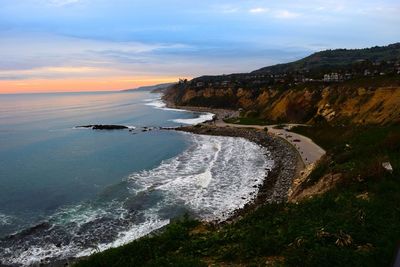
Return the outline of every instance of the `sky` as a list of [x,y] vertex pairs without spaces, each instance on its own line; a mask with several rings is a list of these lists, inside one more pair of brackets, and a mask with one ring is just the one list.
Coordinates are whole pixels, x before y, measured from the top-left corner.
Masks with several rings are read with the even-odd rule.
[[266,0],[253,1],[249,0],[203,0],[199,1],[181,0],[0,0],[0,93],[121,90],[141,86],[175,81],[179,78],[190,78],[202,75],[248,72],[269,65],[297,60],[319,50],[339,48],[360,48],[400,42],[400,0],[282,0],[278,1]]

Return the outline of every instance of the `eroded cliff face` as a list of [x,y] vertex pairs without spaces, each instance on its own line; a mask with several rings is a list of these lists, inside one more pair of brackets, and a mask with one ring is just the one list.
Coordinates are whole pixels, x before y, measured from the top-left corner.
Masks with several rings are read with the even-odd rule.
[[279,90],[271,89],[251,90],[243,88],[205,88],[175,87],[166,92],[165,99],[178,105],[203,106],[217,108],[243,109],[244,116],[256,116],[272,122],[314,123],[325,121],[334,124],[387,124],[400,122],[400,86],[369,88],[350,88],[336,85],[317,89],[311,89],[305,88],[301,89]]
[[281,93],[277,100],[269,99],[259,106],[264,107],[261,117],[275,121],[308,122],[310,123],[322,120],[333,123],[374,124],[386,124],[400,121],[400,88],[392,88],[384,87],[371,90],[367,90],[363,88],[352,89],[327,87],[321,90],[310,91],[306,89],[299,91],[288,91]]

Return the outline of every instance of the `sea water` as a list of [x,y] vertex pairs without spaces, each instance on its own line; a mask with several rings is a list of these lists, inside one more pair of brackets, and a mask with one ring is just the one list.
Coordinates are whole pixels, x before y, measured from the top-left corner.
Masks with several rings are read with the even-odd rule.
[[[194,124],[213,118],[211,113],[196,113],[166,108],[160,99],[160,95],[146,92],[78,93],[0,95],[0,263],[26,265],[65,258],[89,255],[97,251],[121,245],[145,235],[169,223],[172,218],[188,213],[202,220],[224,220],[254,198],[265,177],[265,169],[272,168],[273,162],[265,148],[241,138],[196,135],[157,129],[161,127],[174,127],[184,124]],[[129,126],[133,130],[100,131],[75,127],[90,124],[113,124]],[[153,131],[142,131],[143,127],[155,127]]]

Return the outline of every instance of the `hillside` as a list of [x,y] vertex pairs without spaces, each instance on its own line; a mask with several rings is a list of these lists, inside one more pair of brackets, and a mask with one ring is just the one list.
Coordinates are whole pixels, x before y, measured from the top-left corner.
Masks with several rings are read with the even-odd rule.
[[175,84],[176,83],[162,83],[164,84],[160,84],[148,86],[144,86],[132,89],[123,90],[124,92],[141,91],[155,91],[160,92],[167,89]]
[[357,124],[384,124],[400,122],[400,44],[394,44],[384,47],[376,47],[368,49],[350,50],[339,49],[319,52],[296,62],[268,67],[246,74],[237,74],[218,76],[204,76],[188,81],[182,81],[168,90],[164,97],[168,101],[183,106],[204,106],[216,108],[242,109],[242,117],[255,117],[270,123],[285,122],[312,123],[324,121],[334,124],[352,123]]
[[396,43],[387,46],[381,47],[378,46],[370,48],[360,49],[344,49],[328,50],[315,53],[303,59],[287,64],[280,64],[273,66],[262,68],[251,73],[273,73],[293,71],[310,70],[317,68],[328,67],[344,67],[359,61],[369,61],[373,62],[392,61],[400,61],[400,43]]
[[[183,80],[166,91],[165,100],[177,105],[185,105],[242,109],[242,118],[233,118],[241,122],[306,122],[312,125],[295,127],[290,130],[310,138],[325,150],[326,154],[315,165],[305,169],[294,180],[288,194],[288,201],[281,203],[263,203],[257,208],[246,212],[236,220],[223,224],[211,224],[192,220],[187,216],[170,224],[161,232],[140,239],[118,248],[108,250],[91,256],[77,263],[77,267],[96,266],[295,266],[391,266],[399,250],[400,230],[398,226],[400,215],[398,204],[400,200],[400,120],[400,72],[396,72],[400,62],[385,57],[384,61],[361,62],[361,67],[353,68],[357,62],[337,70],[341,77],[323,77],[297,76],[292,72],[269,75],[242,74],[200,77],[190,81]],[[393,46],[383,48],[372,48],[368,54],[381,53],[381,60]],[[361,51],[352,50],[344,53],[348,59]],[[206,132],[217,126],[196,125]],[[319,66],[314,73],[323,73]],[[267,134],[264,129],[258,133]]]
[[[183,266],[307,266],[352,266],[391,266],[400,236],[399,220],[400,182],[399,176],[400,160],[400,126],[380,127],[302,127],[294,130],[312,138],[327,151],[327,155],[316,168],[300,186],[304,192],[330,177],[340,177],[325,194],[318,194],[308,198],[280,204],[264,204],[254,211],[246,214],[236,222],[219,225],[203,223],[185,218],[172,222],[163,232],[137,240],[124,246],[96,254],[78,263],[78,267],[105,266]],[[390,161],[393,165],[393,173],[387,172],[382,168],[381,161]]]

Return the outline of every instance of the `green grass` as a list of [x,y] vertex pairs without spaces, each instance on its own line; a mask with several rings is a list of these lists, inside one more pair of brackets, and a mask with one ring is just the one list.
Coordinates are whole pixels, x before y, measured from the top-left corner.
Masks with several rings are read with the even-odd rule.
[[[203,225],[198,222],[185,218],[170,224],[164,232],[152,237],[146,237],[119,248],[112,249],[92,256],[80,262],[76,266],[197,266],[239,264],[247,266],[266,266],[267,262],[273,266],[389,266],[400,239],[400,179],[399,175],[400,163],[400,126],[391,127],[335,128],[330,127],[308,128],[302,127],[295,130],[311,137],[329,152],[320,169],[315,170],[313,179],[317,180],[327,172],[343,172],[345,179],[336,188],[325,194],[296,204],[289,203],[264,205],[233,224],[220,226]],[[394,173],[390,174],[381,170],[378,163],[383,160],[389,160],[394,168]],[[369,196],[363,199],[360,194]]]
[[[322,126],[308,127],[294,127],[292,131],[308,136],[329,152],[326,158],[314,172],[327,172],[344,173],[348,179],[365,179],[373,177],[380,177],[384,172],[381,163],[389,160],[397,169],[400,168],[400,126],[398,125],[383,127],[376,126],[342,127],[334,127],[327,125]],[[313,177],[313,174],[310,176],[317,180],[320,177]]]

